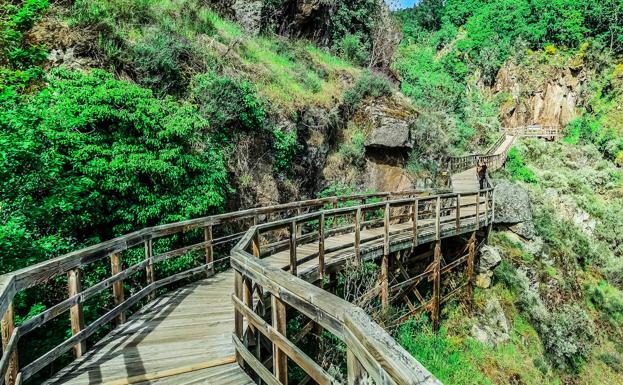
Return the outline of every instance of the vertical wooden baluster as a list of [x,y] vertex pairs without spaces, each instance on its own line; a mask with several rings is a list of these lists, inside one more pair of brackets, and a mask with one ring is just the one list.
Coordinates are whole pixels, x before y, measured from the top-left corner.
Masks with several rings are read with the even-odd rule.
[[319,249],[318,253],[319,261],[319,276],[321,287],[323,287],[324,281],[323,283],[325,272],[325,233],[324,235],[325,229],[325,216],[324,212],[320,212],[319,224],[318,245]]
[[415,248],[418,244],[418,221],[419,207],[419,203],[418,199],[415,199],[413,204],[412,213],[412,221],[413,229],[412,227],[413,241],[413,248]]
[[474,270],[476,250],[476,232],[473,232],[471,236],[469,241],[468,252],[467,264],[468,292],[468,300],[471,307],[473,296]]
[[208,266],[208,270],[212,276],[215,272],[214,261],[214,254],[212,240],[213,242],[213,229],[212,225],[204,227],[204,241],[209,242],[206,247],[205,252],[205,261]]
[[477,194],[476,201],[476,227],[477,229],[480,228],[480,212],[479,214],[480,206],[480,190]]
[[[243,314],[234,307],[234,332],[240,341],[243,341]],[[237,299],[242,300],[243,284],[243,279],[242,274],[238,271],[234,269],[234,295]],[[236,349],[236,359],[239,366],[244,367],[244,361],[238,351]]]
[[[117,306],[124,302],[125,298],[123,283],[123,279],[113,283],[112,285],[114,305]],[[112,275],[116,275],[122,271],[122,266],[121,255],[118,253],[113,253],[111,256],[111,269]],[[121,312],[115,319],[116,326],[118,326],[124,323],[126,319],[125,312]]]
[[347,349],[347,381],[348,385],[359,385],[363,383],[364,368],[354,354],[351,349]]
[[360,259],[360,238],[361,216],[361,209],[360,207],[356,209],[355,216],[354,226],[355,228],[354,236],[355,238],[354,242],[355,260],[356,265],[360,265],[361,260]]
[[[333,219],[332,228],[337,228],[338,224],[338,217],[337,213],[333,215]],[[336,201],[337,202],[333,202],[333,208],[334,210],[338,208],[338,202]]]
[[[365,223],[364,225],[365,219],[365,211],[362,207],[361,214],[361,219],[360,217],[361,223],[361,230],[365,230],[366,228]],[[364,197],[362,200],[361,198],[361,206],[365,206],[367,201]]]
[[489,206],[489,191],[488,189],[485,193],[485,225],[487,225],[488,227],[489,221]]
[[390,217],[390,212],[391,208],[389,203],[386,203],[385,207],[384,222],[384,251],[382,260],[380,277],[381,283],[381,306],[383,311],[387,311],[389,303],[388,282],[389,259],[390,247],[389,237]]
[[439,330],[440,296],[441,296],[441,278],[440,274],[441,262],[441,241],[437,240],[434,251],[433,285],[432,304],[432,311],[431,318],[433,326],[433,329],[435,332]]
[[[243,277],[242,284],[242,301],[249,309],[253,309],[253,298],[252,281],[247,277]],[[255,346],[256,343],[255,328],[250,322],[247,326],[247,331],[245,344],[251,351],[250,347]]]
[[297,225],[295,220],[292,220],[290,227],[289,237],[290,249],[290,273],[293,275],[297,275],[297,238],[296,240]]
[[440,238],[440,219],[441,201],[441,197],[438,196],[436,202],[436,217],[435,221],[436,231],[436,239],[439,240]]
[[[14,323],[14,310],[13,303],[11,302],[1,320],[1,334],[3,355],[6,354],[10,340],[15,328]],[[14,346],[5,376],[4,380],[6,385],[15,385],[16,383],[19,369],[18,364],[17,343],[14,343]]]
[[[301,224],[301,225],[297,227],[297,237],[301,237],[302,236],[303,224]],[[302,208],[298,208],[297,211],[297,216],[299,216],[303,215],[303,210]]]
[[[148,286],[155,282],[155,275],[153,261],[153,244],[152,239],[149,239],[144,242],[145,254],[145,258],[149,260],[148,264],[146,268],[146,280]],[[152,291],[147,297],[149,301],[155,299],[155,291]]]
[[[85,328],[84,322],[83,307],[82,303],[78,303],[70,308],[70,318],[72,335],[75,335]],[[81,282],[82,276],[80,268],[76,268],[68,271],[68,291],[69,297],[79,294],[81,291]],[[75,359],[81,357],[86,351],[86,340],[82,340],[73,347]]]
[[[275,330],[285,336],[286,336],[286,326],[287,322],[286,315],[286,308],[284,303],[280,299],[273,295],[271,299],[272,304],[271,308],[272,318],[272,325]],[[287,355],[278,348],[276,344],[273,343],[273,372],[275,376],[281,384],[288,384],[288,374]]]
[[461,221],[460,218],[461,198],[461,194],[457,194],[456,215],[456,234],[460,234],[460,227],[461,229],[460,222]]

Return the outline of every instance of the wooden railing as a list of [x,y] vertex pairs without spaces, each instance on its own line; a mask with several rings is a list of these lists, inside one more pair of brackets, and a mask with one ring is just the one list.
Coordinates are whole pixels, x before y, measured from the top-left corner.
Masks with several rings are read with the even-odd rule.
[[[325,274],[336,271],[350,260],[359,265],[365,260],[381,258],[380,289],[381,306],[386,310],[390,297],[425,277],[434,281],[432,299],[421,306],[431,309],[433,323],[438,322],[440,304],[453,294],[442,297],[440,289],[441,274],[467,261],[469,273],[473,275],[474,249],[451,264],[442,266],[439,242],[435,248],[434,262],[421,277],[415,277],[405,284],[388,286],[388,261],[391,253],[445,238],[474,231],[488,225],[493,219],[493,189],[489,188],[479,192],[399,199],[317,212],[253,226],[232,250],[231,263],[235,271],[235,332],[234,339],[238,363],[268,384],[288,384],[288,359],[304,371],[309,378],[320,384],[332,384],[335,380],[320,364],[317,359],[303,352],[296,344],[297,336],[289,336],[286,330],[288,307],[310,319],[314,324],[335,336],[346,346],[347,377],[350,384],[359,384],[362,376],[366,375],[378,384],[440,384],[429,371],[398,345],[384,329],[377,324],[361,309],[313,284],[323,285]],[[324,242],[328,237],[340,231],[353,234],[352,242],[328,247]],[[289,256],[288,266],[276,265],[265,257],[286,249]],[[262,340],[267,341],[272,345],[272,354],[266,357],[261,354]],[[342,218],[342,222],[337,228],[328,229],[327,218]],[[296,254],[303,246],[317,250],[302,258]],[[366,235],[365,230],[383,228],[381,235]],[[338,251],[340,255],[327,262],[325,256]],[[276,251],[273,240],[281,241],[284,246]],[[397,224],[403,224],[402,230],[393,230]],[[301,264],[308,264],[304,270],[300,270]],[[267,254],[264,250],[265,246],[271,250]],[[270,307],[270,314],[266,314],[266,307]]]
[[488,157],[492,159],[496,157],[493,155],[506,139],[505,135],[502,135],[489,149],[486,153],[482,154],[475,154],[477,153],[462,156],[452,157],[448,158],[446,167],[450,173],[455,173],[467,170],[474,167],[478,164],[479,159],[486,158]]
[[559,139],[561,134],[561,130],[560,126],[556,125],[550,125],[546,126],[538,125],[526,125],[528,126],[523,126],[511,128],[505,128],[504,130],[507,135],[511,135],[521,137],[536,137],[554,139]]
[[[247,229],[255,224],[279,220],[283,218],[330,208],[339,210],[339,206],[361,204],[377,200],[389,200],[407,197],[411,198],[426,195],[421,191],[407,191],[394,193],[376,193],[324,198],[251,209],[147,228],[7,274],[0,276],[0,313],[2,317],[2,356],[0,360],[0,384],[5,381],[11,385],[28,379],[72,349],[76,358],[85,353],[86,347],[85,341],[103,327],[111,323],[122,324],[128,312],[154,298],[157,292],[177,282],[209,276],[215,274],[215,266],[229,261],[228,253],[231,246],[241,239]],[[20,340],[29,339],[32,331],[68,312],[71,322],[72,336],[31,362],[18,363],[17,347]],[[44,311],[16,325],[14,318],[13,299],[18,292],[34,287],[45,289],[45,285],[65,276],[68,287],[67,298],[49,307]],[[110,289],[111,308],[89,324],[85,324],[83,313],[83,303]],[[187,255],[193,256],[194,265],[190,269],[165,276],[158,276],[158,266],[164,262]],[[111,275],[88,287],[83,279],[83,270],[92,268],[97,262],[104,271],[109,264]],[[131,294],[124,290],[123,282],[128,279],[145,282]],[[222,258],[216,259],[215,248],[226,248]],[[125,261],[138,261],[129,266],[124,265],[124,256],[132,257]],[[271,246],[275,249],[284,246],[284,242],[277,242]],[[335,232],[345,231],[336,227]]]

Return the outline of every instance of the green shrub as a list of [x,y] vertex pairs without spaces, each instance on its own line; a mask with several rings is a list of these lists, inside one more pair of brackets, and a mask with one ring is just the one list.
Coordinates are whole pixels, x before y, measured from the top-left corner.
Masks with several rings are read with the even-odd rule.
[[352,165],[359,168],[365,167],[365,135],[363,131],[357,129],[353,131],[349,142],[341,145],[339,149],[339,152],[342,157],[344,162]]
[[187,68],[187,63],[192,62],[193,54],[193,49],[189,41],[183,37],[172,32],[164,30],[154,30],[149,32],[145,38],[137,43],[133,48],[131,63],[132,67],[136,73],[136,79],[138,83],[153,90],[159,96],[182,93],[187,88],[189,81]]
[[606,281],[602,281],[596,286],[592,285],[588,287],[587,292],[589,299],[594,306],[601,311],[603,318],[610,322],[614,327],[623,326],[623,296],[622,292],[610,284]]
[[302,147],[298,142],[298,138],[296,130],[285,132],[278,129],[273,130],[274,140],[273,146],[274,166],[275,171],[282,173],[286,172],[291,169],[293,160]]
[[554,313],[547,323],[546,327],[541,335],[541,338],[546,352],[553,365],[561,369],[573,371],[578,371],[589,356],[594,342],[594,327],[592,322],[586,312],[582,309],[576,306],[565,305],[559,310]]
[[518,149],[515,147],[508,152],[508,157],[506,163],[506,169],[510,175],[513,180],[518,180],[523,181],[529,183],[536,183],[537,181],[536,177],[533,171],[525,165],[525,163]]
[[354,64],[359,65],[365,65],[369,57],[368,51],[369,47],[366,47],[362,42],[360,36],[353,34],[347,34],[335,44],[335,48],[342,57],[347,60]]
[[213,144],[205,132],[208,123],[190,104],[180,104],[169,98],[163,100],[155,99],[150,91],[129,83],[115,80],[108,74],[95,70],[89,74],[55,69],[46,80],[48,86],[34,95],[20,95],[10,88],[0,96],[0,215],[3,225],[0,243],[2,272],[25,266],[86,243],[91,243],[146,226],[185,219],[220,211],[224,204],[228,185],[222,150]]
[[437,333],[433,333],[430,324],[425,318],[418,320],[413,319],[402,325],[398,330],[397,341],[439,380],[446,384],[477,385],[491,384],[490,380],[483,375],[469,358],[475,358],[476,348],[472,349],[471,344],[477,344],[471,340],[464,344],[458,344],[448,336],[447,331],[443,328]]
[[25,0],[21,2],[21,6],[14,5],[9,2],[3,2],[0,6],[0,66],[7,66],[12,69],[25,70],[36,65],[46,58],[47,54],[44,48],[33,44],[29,43],[25,37],[25,33],[33,27],[46,11],[48,7],[48,0]]
[[231,138],[231,133],[239,130],[251,132],[265,130],[266,112],[264,106],[252,84],[212,73],[195,76],[192,82],[191,94],[200,111],[210,123],[211,129],[221,135],[221,139]]
[[392,93],[392,88],[390,82],[382,76],[374,74],[371,72],[367,72],[358,79],[353,88],[352,88],[345,92],[343,100],[343,107],[347,113],[354,113],[359,107],[363,100],[369,97],[378,98],[384,96],[390,96]]

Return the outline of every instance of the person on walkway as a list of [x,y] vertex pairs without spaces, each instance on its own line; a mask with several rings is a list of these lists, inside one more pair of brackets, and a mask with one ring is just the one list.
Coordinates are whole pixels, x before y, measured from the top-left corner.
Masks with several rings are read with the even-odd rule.
[[480,188],[481,190],[485,188],[486,182],[487,164],[483,160],[479,160],[477,171],[479,182]]

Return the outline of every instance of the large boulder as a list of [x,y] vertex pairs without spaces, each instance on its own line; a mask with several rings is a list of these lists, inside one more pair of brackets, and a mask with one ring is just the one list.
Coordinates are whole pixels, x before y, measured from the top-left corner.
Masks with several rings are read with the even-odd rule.
[[237,0],[233,3],[232,8],[236,19],[245,31],[254,35],[259,34],[261,27],[263,3],[262,1]]
[[383,98],[375,101],[366,107],[356,115],[355,119],[361,122],[370,129],[370,133],[365,143],[366,148],[385,150],[389,149],[402,150],[408,150],[413,148],[412,128],[416,117],[415,113],[411,108],[408,103],[398,96],[394,96],[389,98]]
[[497,183],[495,194],[495,216],[494,223],[499,224],[515,224],[523,222],[532,222],[530,198],[526,190],[517,185],[507,181],[502,180]]
[[480,260],[477,269],[477,273],[483,273],[492,270],[500,264],[502,259],[498,248],[490,245],[484,245],[481,250]]
[[494,297],[487,300],[484,311],[479,318],[477,323],[472,327],[471,332],[472,337],[477,340],[488,346],[493,347],[510,339],[508,322],[505,315],[502,307],[498,299]]
[[381,117],[378,124],[374,129],[365,144],[366,147],[373,148],[387,149],[398,148],[398,149],[405,148],[409,149],[413,147],[409,125],[406,121],[386,116],[388,117]]

